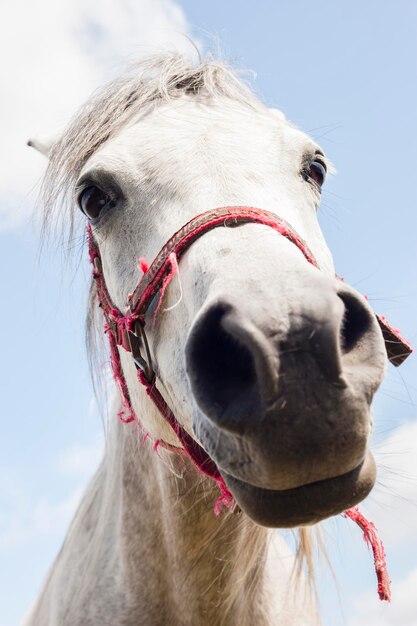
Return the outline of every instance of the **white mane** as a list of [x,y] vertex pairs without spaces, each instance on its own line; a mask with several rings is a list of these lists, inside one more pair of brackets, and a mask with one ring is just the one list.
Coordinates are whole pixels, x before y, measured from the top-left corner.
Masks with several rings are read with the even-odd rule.
[[[63,205],[72,206],[72,195],[73,185],[83,166],[88,159],[100,146],[124,127],[138,114],[186,94],[206,101],[211,98],[225,97],[245,105],[253,110],[265,110],[265,106],[259,101],[251,90],[226,63],[208,57],[198,65],[191,65],[181,56],[170,53],[152,56],[134,65],[123,75],[97,91],[91,97],[76,114],[61,137],[48,151],[49,163],[43,183],[43,204],[45,208],[45,220],[48,224],[54,211],[59,206],[60,216]],[[73,222],[70,216],[71,230]]]

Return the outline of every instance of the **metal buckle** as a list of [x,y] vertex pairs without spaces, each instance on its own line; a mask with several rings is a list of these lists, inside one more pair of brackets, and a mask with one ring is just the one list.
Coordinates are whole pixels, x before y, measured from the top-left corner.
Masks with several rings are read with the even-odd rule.
[[[148,383],[152,383],[155,377],[155,373],[152,366],[152,358],[143,323],[138,319],[134,322],[133,332],[128,330],[127,334],[130,348],[134,362],[137,368],[142,371]],[[142,355],[141,350],[141,346],[143,346],[145,353],[145,359]]]

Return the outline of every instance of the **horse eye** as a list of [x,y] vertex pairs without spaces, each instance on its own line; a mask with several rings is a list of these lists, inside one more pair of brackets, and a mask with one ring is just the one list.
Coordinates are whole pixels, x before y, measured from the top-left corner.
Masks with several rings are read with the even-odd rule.
[[112,199],[98,187],[92,185],[84,189],[79,196],[78,201],[80,208],[87,217],[92,220],[97,219],[104,208],[113,204]]
[[311,162],[309,166],[306,170],[306,174],[309,180],[313,181],[317,184],[320,189],[324,183],[326,175],[327,170],[325,164],[320,160],[316,159]]

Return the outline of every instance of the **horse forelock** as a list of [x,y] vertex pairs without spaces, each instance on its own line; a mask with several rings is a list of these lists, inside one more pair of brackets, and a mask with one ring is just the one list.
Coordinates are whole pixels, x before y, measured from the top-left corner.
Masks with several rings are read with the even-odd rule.
[[72,119],[60,138],[52,147],[49,157],[49,163],[43,180],[41,193],[44,210],[44,229],[61,218],[65,213],[67,218],[64,222],[65,230],[70,230],[66,238],[71,238],[74,226],[73,213],[73,193],[74,185],[86,161],[110,138],[123,128],[134,116],[150,107],[187,95],[193,98],[208,99],[223,97],[231,99],[256,110],[265,110],[264,106],[257,98],[247,83],[225,62],[213,59],[210,55],[198,64],[194,64],[178,54],[169,53],[150,56],[132,66],[123,74],[95,92]]

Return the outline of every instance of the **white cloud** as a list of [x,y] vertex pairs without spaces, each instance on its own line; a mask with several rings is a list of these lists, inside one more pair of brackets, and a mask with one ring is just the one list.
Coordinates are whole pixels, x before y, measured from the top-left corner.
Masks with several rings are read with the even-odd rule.
[[103,445],[100,440],[89,445],[75,445],[63,452],[58,461],[59,470],[68,475],[78,476],[86,479],[92,476],[93,472],[96,470],[103,455]]
[[0,7],[0,38],[3,63],[2,72],[3,95],[0,104],[0,129],[3,153],[0,189],[0,229],[14,227],[27,217],[36,197],[36,187],[44,168],[44,158],[25,147],[26,141],[32,135],[48,135],[61,129],[78,107],[96,87],[121,70],[126,63],[146,53],[167,49],[190,53],[191,46],[185,35],[189,30],[183,10],[172,0],[92,0],[86,3],[81,0],[42,0],[38,2],[17,0],[11,3],[2,3]]
[[74,515],[84,491],[84,486],[79,486],[70,493],[67,497],[60,501],[53,503],[45,498],[40,499],[36,504],[33,510],[32,518],[33,522],[32,532],[32,536],[42,535],[59,534],[66,530],[70,522]]
[[[417,543],[417,423],[405,423],[385,440],[376,452],[377,461],[379,468],[379,477],[377,486],[365,503],[360,507],[364,514],[376,524],[387,554],[388,564],[404,559],[404,552],[411,568],[402,580],[392,575],[392,600],[390,604],[378,601],[374,588],[367,590],[354,601],[354,618],[348,621],[348,626],[416,626],[417,622],[417,569],[416,565]],[[401,571],[406,571],[404,564]]]
[[368,593],[359,598],[355,603],[356,613],[359,616],[349,622],[349,626],[416,626],[417,620],[417,596],[416,592],[417,584],[417,568],[409,573],[406,578],[399,582],[393,582],[392,586],[393,598],[390,604],[378,602]]
[[394,548],[404,545],[411,545],[412,541],[417,551],[417,423],[413,422],[402,425],[378,447],[375,454],[379,470],[377,485],[363,508],[375,522],[387,547]]
[[0,515],[0,550],[9,549],[11,545],[21,544],[39,538],[52,536],[62,538],[65,534],[85,490],[85,486],[97,468],[103,453],[103,439],[98,439],[90,444],[80,444],[72,446],[63,451],[52,464],[51,469],[63,476],[69,476],[75,479],[72,489],[61,499],[54,500],[44,494],[34,500],[28,491],[13,477],[13,473],[5,468],[0,473],[0,492],[2,500],[5,505],[3,511]]
[[43,496],[33,504],[28,493],[25,501],[15,502],[9,502],[9,508],[8,513],[1,516],[0,521],[0,551],[9,550],[12,546],[25,544],[41,537],[47,537],[49,541],[52,536],[62,538],[72,518],[81,499],[84,490],[84,486],[78,486],[71,493],[61,500],[53,502]]

